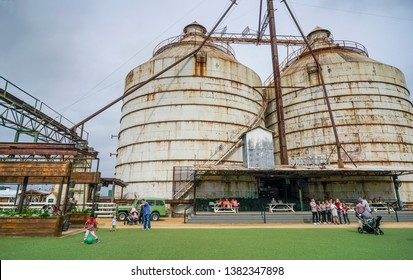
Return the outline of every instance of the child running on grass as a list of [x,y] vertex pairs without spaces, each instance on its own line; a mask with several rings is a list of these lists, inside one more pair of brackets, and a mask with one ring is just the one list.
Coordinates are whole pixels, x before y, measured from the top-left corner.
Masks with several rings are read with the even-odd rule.
[[93,214],[92,216],[91,214],[90,219],[87,220],[84,227],[86,229],[83,241],[84,242],[81,242],[86,244],[86,240],[89,234],[90,233],[95,239],[96,243],[98,243],[100,242],[97,235],[95,233],[95,228],[97,232],[97,223]]
[[110,231],[116,231],[114,232],[118,231],[116,229],[116,224],[117,222],[115,214],[112,219],[112,224],[111,222],[112,226],[112,227]]

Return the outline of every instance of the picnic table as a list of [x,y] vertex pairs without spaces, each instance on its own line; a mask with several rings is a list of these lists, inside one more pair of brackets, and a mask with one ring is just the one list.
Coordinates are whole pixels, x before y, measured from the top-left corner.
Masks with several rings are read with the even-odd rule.
[[384,202],[377,202],[373,203],[370,203],[369,205],[372,211],[394,211],[394,209],[388,203]]
[[268,206],[269,212],[274,213],[272,212],[282,211],[291,212],[295,212],[293,208],[295,205],[295,203],[269,203]]
[[238,207],[228,206],[230,207],[224,207],[218,204],[219,203],[214,203],[213,208],[213,209],[215,213],[237,213],[238,211]]

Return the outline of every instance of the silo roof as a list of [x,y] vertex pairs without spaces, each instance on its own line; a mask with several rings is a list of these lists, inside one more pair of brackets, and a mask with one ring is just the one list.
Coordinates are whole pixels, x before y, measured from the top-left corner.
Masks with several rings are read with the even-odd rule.
[[[205,39],[207,31],[205,27],[198,23],[199,22],[194,21],[194,22],[184,27],[183,32],[184,33],[179,36],[168,39],[161,43],[155,48],[153,58],[151,59],[155,59],[166,57],[178,57],[183,56],[189,53],[199,46]],[[221,45],[216,42],[212,42],[208,41],[203,47],[201,51],[207,51],[209,57],[214,57],[232,61],[237,62],[234,55],[231,47],[227,45]]]

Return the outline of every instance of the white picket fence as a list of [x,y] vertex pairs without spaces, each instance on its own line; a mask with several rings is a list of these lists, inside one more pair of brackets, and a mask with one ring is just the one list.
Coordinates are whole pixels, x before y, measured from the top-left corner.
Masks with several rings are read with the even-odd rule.
[[[96,206],[97,204],[97,210],[94,211],[94,212],[98,218],[111,218],[116,212],[116,203],[95,203]],[[92,203],[87,203],[86,206],[87,209],[92,209]]]
[[[96,210],[94,212],[98,218],[108,218],[113,216],[116,212],[116,203],[95,203],[95,208]],[[0,209],[10,210],[11,209],[15,209],[18,207],[11,202],[1,202],[0,205]],[[49,205],[48,203],[42,202],[31,202],[28,206],[32,209],[39,209],[39,210],[45,205]],[[86,209],[88,209],[92,210],[93,204],[94,203],[86,203]],[[80,205],[76,207],[80,210],[81,210]],[[50,206],[52,205],[51,203]]]

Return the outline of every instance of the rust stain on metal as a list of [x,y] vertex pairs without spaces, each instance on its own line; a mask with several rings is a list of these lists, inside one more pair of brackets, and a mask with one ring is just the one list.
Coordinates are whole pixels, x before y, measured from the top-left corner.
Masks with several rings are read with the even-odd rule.
[[[232,54],[208,41],[195,56],[191,57],[181,64],[170,69],[147,85],[139,89],[124,99],[119,137],[119,144],[116,171],[117,177],[128,183],[128,191],[142,195],[160,196],[168,198],[172,196],[172,189],[170,185],[174,166],[190,165],[220,158],[232,144],[236,144],[241,134],[248,128],[251,123],[263,121],[259,113],[263,105],[263,96],[261,90],[255,87],[262,83],[258,75],[235,60]],[[182,37],[182,41],[174,42],[157,50],[150,61],[135,68],[133,79],[126,86],[126,90],[146,79],[151,72],[157,72],[188,54],[203,41],[204,29],[197,24],[193,24],[185,30],[189,33]],[[234,153],[230,153],[221,163],[242,163],[242,155],[240,147]]]

